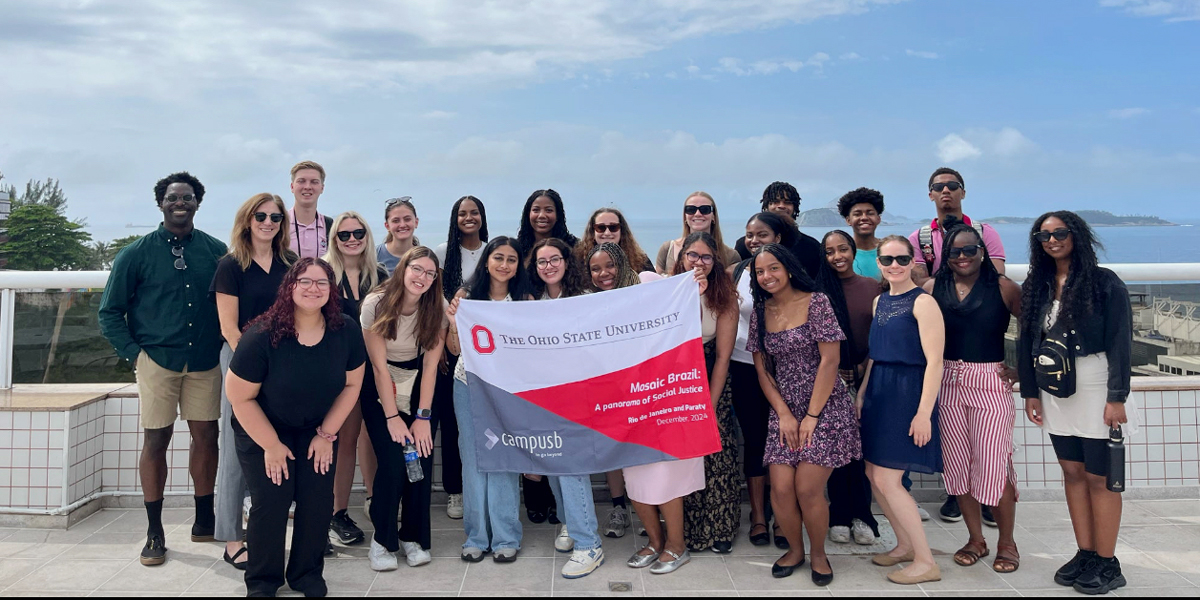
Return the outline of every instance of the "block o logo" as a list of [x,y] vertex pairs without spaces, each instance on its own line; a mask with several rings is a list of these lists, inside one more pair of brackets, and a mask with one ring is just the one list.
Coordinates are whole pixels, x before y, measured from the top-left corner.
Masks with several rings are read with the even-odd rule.
[[476,352],[480,354],[490,354],[495,351],[496,347],[494,341],[492,332],[482,325],[475,325],[471,330],[471,338]]

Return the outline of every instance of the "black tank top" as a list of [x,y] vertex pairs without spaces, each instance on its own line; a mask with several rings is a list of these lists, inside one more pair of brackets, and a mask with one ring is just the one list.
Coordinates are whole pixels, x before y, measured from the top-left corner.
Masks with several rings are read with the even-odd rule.
[[988,284],[978,280],[968,295],[960,302],[954,285],[935,284],[934,295],[942,311],[945,327],[944,359],[978,363],[1003,362],[1005,358],[1005,334],[1008,328],[1011,314],[1005,303],[998,283]]

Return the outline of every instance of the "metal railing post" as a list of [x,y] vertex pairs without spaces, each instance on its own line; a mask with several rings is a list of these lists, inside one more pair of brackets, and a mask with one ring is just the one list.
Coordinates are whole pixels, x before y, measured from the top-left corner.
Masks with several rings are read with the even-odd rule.
[[13,384],[13,365],[15,304],[16,290],[9,288],[0,290],[0,389],[11,389]]

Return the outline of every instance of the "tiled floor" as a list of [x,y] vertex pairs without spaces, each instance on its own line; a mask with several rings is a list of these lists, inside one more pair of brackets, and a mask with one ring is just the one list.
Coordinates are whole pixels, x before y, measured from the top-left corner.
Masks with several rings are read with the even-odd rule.
[[[468,565],[456,557],[462,538],[461,523],[449,520],[435,506],[433,564],[378,574],[369,569],[365,547],[340,548],[338,558],[327,561],[325,573],[334,596],[455,596],[459,595],[612,596],[839,596],[862,595],[952,596],[1076,596],[1075,591],[1054,585],[1051,575],[1075,549],[1064,503],[1021,503],[1017,538],[1023,557],[1019,572],[1001,577],[990,569],[990,558],[971,568],[955,567],[950,555],[966,540],[964,525],[931,521],[925,525],[944,577],[942,582],[903,589],[884,580],[885,569],[872,566],[866,557],[827,543],[837,580],[825,590],[812,586],[806,568],[789,579],[771,579],[768,568],[780,553],[772,547],[754,547],[746,541],[746,521],[732,555],[703,554],[674,574],[658,576],[625,567],[624,561],[643,539],[630,534],[619,540],[605,540],[606,564],[588,577],[570,582],[557,575],[566,557],[553,551],[553,527],[526,525],[524,549],[516,563],[501,566],[490,561]],[[190,543],[190,510],[164,510],[170,559],[163,567],[142,567],[136,559],[144,540],[145,516],[141,510],[105,510],[67,531],[29,530],[0,530],[0,595],[185,596],[244,595],[241,573],[221,561],[222,545]],[[1129,585],[1116,595],[1200,597],[1200,501],[1180,500],[1127,502],[1118,551]],[[610,586],[623,584],[631,591],[611,593]],[[994,547],[995,530],[987,531]],[[367,523],[355,509],[360,524]]]

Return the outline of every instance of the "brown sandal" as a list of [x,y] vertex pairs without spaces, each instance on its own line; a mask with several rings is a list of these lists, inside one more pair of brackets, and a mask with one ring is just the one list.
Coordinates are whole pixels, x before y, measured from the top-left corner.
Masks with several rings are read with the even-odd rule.
[[970,541],[954,554],[953,559],[959,566],[968,567],[975,565],[981,559],[988,556],[990,553],[985,541]]
[[998,573],[1005,574],[1015,572],[1020,567],[1020,557],[1017,548],[1014,544],[1002,544],[998,545],[996,558],[993,564],[994,571]]

